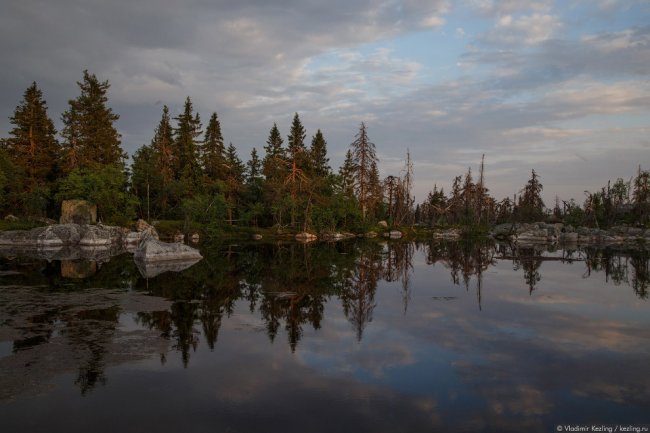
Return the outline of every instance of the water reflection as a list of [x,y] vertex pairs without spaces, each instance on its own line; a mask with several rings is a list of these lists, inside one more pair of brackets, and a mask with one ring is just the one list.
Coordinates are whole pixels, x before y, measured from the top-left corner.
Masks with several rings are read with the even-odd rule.
[[[458,383],[448,385],[450,394],[468,383],[481,402],[465,402],[480,413],[490,413],[495,427],[499,416],[521,417],[520,428],[535,418],[532,428],[556,408],[547,388],[564,377],[574,394],[637,403],[647,403],[647,379],[633,398],[626,394],[631,388],[614,389],[611,381],[601,377],[596,360],[587,360],[582,352],[604,351],[614,358],[638,349],[645,334],[619,317],[629,313],[605,311],[606,320],[588,315],[580,320],[566,319],[581,308],[598,311],[600,304],[591,304],[557,283],[566,279],[566,288],[585,280],[629,288],[629,293],[620,293],[619,304],[629,306],[647,300],[650,258],[649,251],[583,248],[553,250],[487,242],[422,242],[418,243],[361,241],[330,244],[215,245],[203,248],[204,260],[181,272],[142,273],[127,254],[101,262],[3,258],[0,262],[0,341],[13,341],[13,353],[0,359],[0,400],[8,400],[63,373],[72,374],[74,383],[82,396],[109,382],[108,367],[156,356],[166,366],[172,356],[190,371],[202,346],[214,352],[230,343],[221,341],[230,319],[246,311],[255,325],[249,329],[292,356],[318,352],[326,366],[339,364],[321,352],[332,352],[332,358],[349,356],[341,369],[365,369],[366,375],[381,378],[391,369],[417,365],[418,372],[438,368],[440,377],[455,377]],[[418,366],[418,357],[435,348],[429,359],[453,358],[453,366]],[[348,330],[358,348],[343,354],[336,342]],[[409,323],[408,336],[379,338],[399,323]],[[624,378],[645,370],[626,357],[621,363],[630,367]],[[418,355],[410,344],[416,335],[428,342]],[[541,372],[541,362],[545,364],[542,377],[528,380],[526,365]],[[381,289],[394,286],[398,292],[393,300]],[[495,289],[501,280],[506,287],[515,280],[513,291]],[[149,300],[168,299],[168,303],[148,304]],[[437,405],[427,394],[427,408]],[[561,310],[544,310],[555,302]],[[317,343],[327,347],[319,352],[312,347]],[[353,351],[366,348],[365,357]],[[581,380],[566,377],[568,370]],[[133,322],[125,327],[125,317]],[[483,403],[490,407],[475,409]]]

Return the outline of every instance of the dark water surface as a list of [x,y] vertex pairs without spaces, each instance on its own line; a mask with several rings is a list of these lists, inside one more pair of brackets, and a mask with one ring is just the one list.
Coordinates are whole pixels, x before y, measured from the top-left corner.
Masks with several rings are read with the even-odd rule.
[[105,263],[52,261],[23,257],[0,257],[0,432],[321,432],[554,431],[557,424],[620,423],[625,425],[650,423],[650,252],[583,249],[553,251],[488,244],[347,242],[338,244],[214,245],[202,248],[205,259],[185,271],[144,279],[128,254],[114,257]]

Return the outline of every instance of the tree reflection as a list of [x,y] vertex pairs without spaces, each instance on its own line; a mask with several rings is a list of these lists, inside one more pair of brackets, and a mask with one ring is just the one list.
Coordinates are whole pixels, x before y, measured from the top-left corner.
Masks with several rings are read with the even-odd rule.
[[[215,245],[202,249],[205,259],[186,271],[165,274],[148,279],[141,277],[129,256],[117,257],[103,263],[86,278],[66,278],[71,274],[65,264],[35,260],[21,262],[22,270],[13,276],[12,284],[39,287],[45,292],[60,293],[95,290],[99,287],[137,291],[169,299],[173,303],[167,311],[138,312],[134,320],[143,327],[154,331],[179,353],[184,366],[188,366],[192,355],[202,342],[211,350],[217,350],[221,327],[235,312],[245,310],[259,318],[269,340],[275,342],[279,334],[284,334],[290,350],[295,352],[310,328],[317,332],[323,325],[327,301],[340,302],[344,314],[354,331],[357,340],[361,341],[377,307],[377,293],[380,280],[395,284],[401,292],[403,312],[408,313],[414,260],[421,250],[428,265],[443,264],[453,284],[476,291],[476,305],[482,309],[485,272],[499,262],[511,262],[515,270],[523,275],[523,285],[530,295],[539,290],[544,262],[583,263],[585,278],[601,275],[615,284],[630,286],[638,298],[647,299],[650,276],[650,253],[642,249],[627,251],[589,247],[550,251],[546,248],[489,242],[462,242],[433,241],[421,244],[395,241],[360,240],[325,244],[277,243],[273,244]],[[78,373],[75,381],[83,394],[105,381],[106,360],[122,314],[119,306],[103,308],[86,308],[72,312],[59,308],[44,309],[31,315],[23,333],[12,342],[15,353],[51,342],[54,328],[64,326],[60,334],[74,347]],[[13,269],[6,259],[0,259],[0,270]],[[168,355],[166,349],[160,348],[160,359],[164,364]]]

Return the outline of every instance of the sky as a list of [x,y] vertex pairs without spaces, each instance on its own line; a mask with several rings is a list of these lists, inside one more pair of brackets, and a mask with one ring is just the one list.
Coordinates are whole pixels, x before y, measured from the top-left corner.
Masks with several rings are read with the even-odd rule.
[[547,205],[552,206],[554,198],[584,200],[584,190],[593,191],[620,177],[628,180],[640,165],[650,169],[650,0],[329,0],[190,0],[182,1],[163,0],[3,0],[0,21],[0,136],[8,136],[9,119],[32,80],[38,82],[58,130],[69,99],[77,97],[84,68],[110,83],[109,104],[120,117],[116,125],[122,136],[122,146],[129,154],[150,141],[165,104],[174,115],[179,114],[186,97],[190,96],[205,125],[211,113],[217,111],[226,143],[232,142],[246,161],[253,147],[261,151],[274,122],[286,138],[293,115],[297,112],[308,132],[307,143],[319,128],[326,137],[331,166],[337,170],[362,121],[376,146],[381,177],[403,174],[407,148],[414,162],[416,200],[422,201],[435,184],[449,191],[453,178],[472,169],[475,176],[484,153],[486,185],[497,199],[519,193],[534,168],[540,176]]

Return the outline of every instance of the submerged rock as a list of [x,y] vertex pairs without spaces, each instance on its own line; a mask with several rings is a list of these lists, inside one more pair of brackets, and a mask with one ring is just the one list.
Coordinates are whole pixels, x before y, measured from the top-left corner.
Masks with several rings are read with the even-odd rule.
[[180,272],[192,266],[202,259],[198,258],[198,259],[184,260],[148,262],[141,260],[135,260],[136,265],[141,275],[145,278],[153,278],[165,272]]
[[134,259],[145,262],[159,262],[182,261],[197,261],[203,258],[198,250],[187,245],[179,243],[167,243],[151,238],[144,238],[134,253]]

